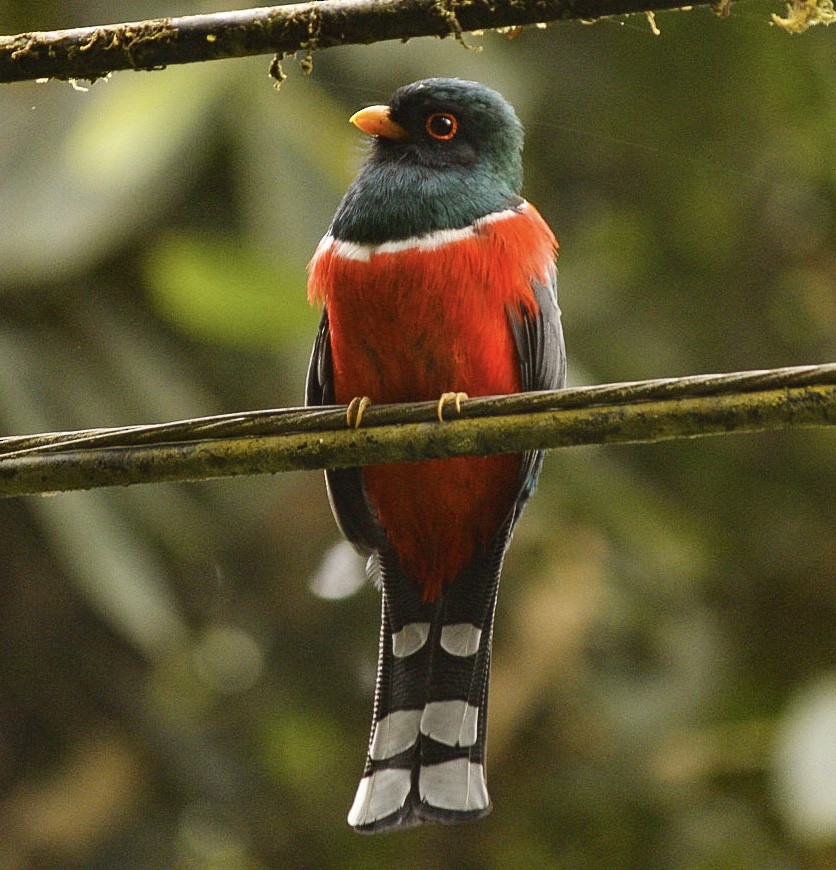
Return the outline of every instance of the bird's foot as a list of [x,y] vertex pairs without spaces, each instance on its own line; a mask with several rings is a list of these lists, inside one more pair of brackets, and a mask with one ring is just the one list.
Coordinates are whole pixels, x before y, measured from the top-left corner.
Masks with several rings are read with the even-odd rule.
[[371,399],[367,396],[357,397],[353,398],[348,405],[346,413],[346,422],[348,427],[356,429],[360,427],[363,415],[367,408],[372,404]]
[[443,412],[446,405],[453,405],[457,414],[461,414],[461,402],[469,398],[468,394],[464,392],[445,392],[440,397],[437,404],[437,415],[439,422],[444,422]]

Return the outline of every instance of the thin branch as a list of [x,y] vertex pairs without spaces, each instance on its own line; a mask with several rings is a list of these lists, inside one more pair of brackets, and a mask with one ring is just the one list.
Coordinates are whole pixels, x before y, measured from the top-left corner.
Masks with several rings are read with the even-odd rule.
[[427,36],[444,37],[473,31],[576,19],[587,20],[610,16],[709,4],[708,0],[492,0],[324,0],[312,2],[47,32],[33,32],[0,37],[0,83],[51,78],[96,80],[113,71],[129,69],[148,70],[183,63],[274,53],[281,55],[345,45]]
[[346,430],[344,408],[261,411],[161,424],[0,439],[0,497],[164,481],[190,481],[242,475],[466,455],[478,455],[593,444],[654,442],[678,438],[799,427],[836,425],[836,364],[599,386],[552,392],[468,400],[457,418],[440,424],[435,419],[435,402],[371,407],[360,430]]

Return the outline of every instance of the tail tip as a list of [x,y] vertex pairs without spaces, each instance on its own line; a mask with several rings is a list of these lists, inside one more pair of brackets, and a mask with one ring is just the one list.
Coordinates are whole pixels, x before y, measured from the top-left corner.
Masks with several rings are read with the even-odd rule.
[[486,784],[483,765],[465,757],[430,765],[423,765],[418,769],[417,782],[413,783],[413,772],[406,768],[384,768],[373,771],[362,778],[347,819],[350,826],[361,833],[374,833],[395,830],[403,830],[425,823],[453,824],[482,818],[490,812],[492,807]]

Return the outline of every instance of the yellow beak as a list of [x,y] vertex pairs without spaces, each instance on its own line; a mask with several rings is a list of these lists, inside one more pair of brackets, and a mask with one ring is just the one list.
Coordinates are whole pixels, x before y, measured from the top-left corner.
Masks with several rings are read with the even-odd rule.
[[405,129],[390,118],[389,107],[384,105],[376,105],[360,110],[350,117],[350,122],[367,135],[378,136],[389,139],[406,139],[408,135]]

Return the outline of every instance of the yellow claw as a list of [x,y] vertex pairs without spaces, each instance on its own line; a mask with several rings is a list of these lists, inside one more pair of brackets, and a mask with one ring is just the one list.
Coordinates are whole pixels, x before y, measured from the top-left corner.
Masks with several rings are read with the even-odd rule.
[[444,421],[443,413],[445,405],[452,404],[455,408],[457,414],[461,414],[461,402],[469,398],[468,394],[464,392],[445,392],[440,397],[437,404],[437,416],[440,423]]
[[346,422],[348,427],[356,429],[360,427],[363,415],[365,411],[372,403],[368,396],[354,397],[350,402],[347,408],[346,415]]

